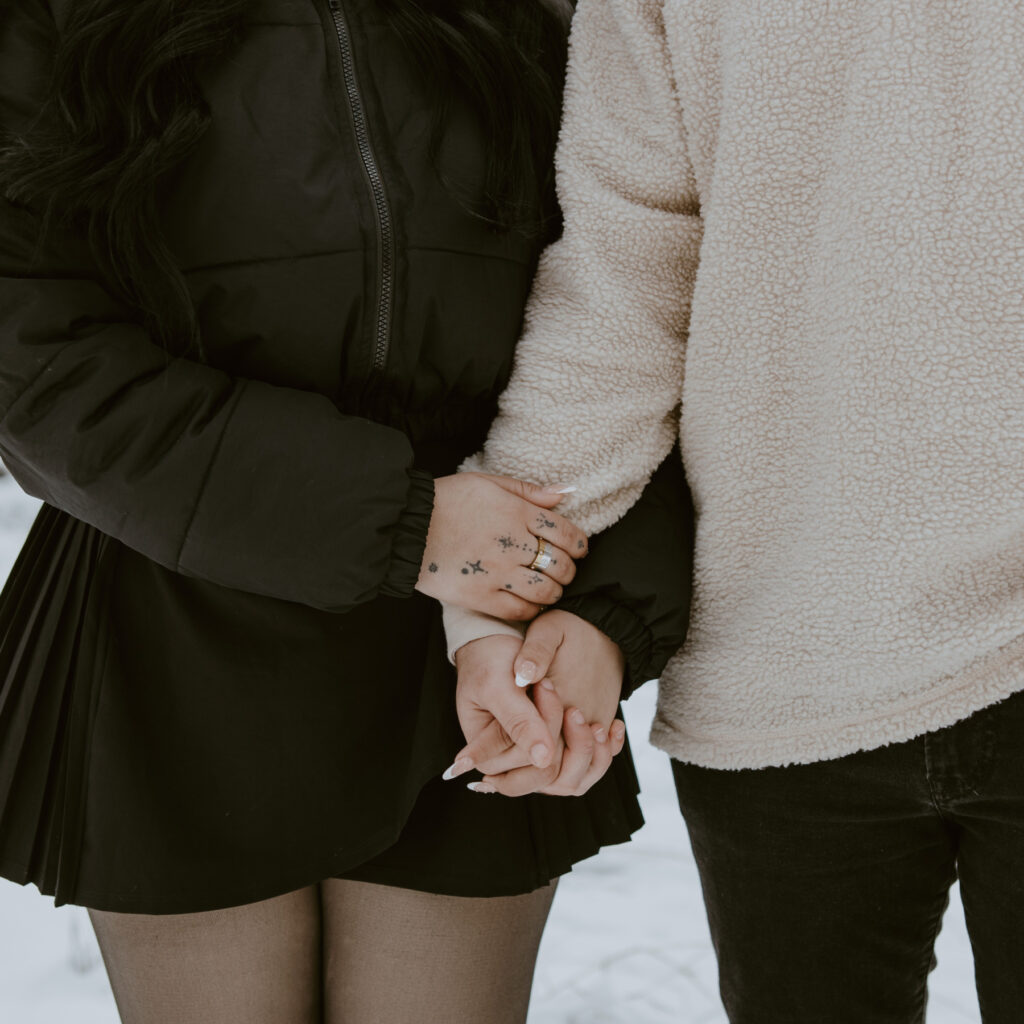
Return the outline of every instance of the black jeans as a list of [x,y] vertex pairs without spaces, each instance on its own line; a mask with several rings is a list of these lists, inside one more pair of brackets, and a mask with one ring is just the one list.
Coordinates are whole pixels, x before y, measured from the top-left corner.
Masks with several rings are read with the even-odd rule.
[[907,742],[822,763],[759,770],[719,771],[673,762],[677,791],[699,869],[720,971],[721,993],[731,1024],[915,1024],[924,1020],[927,978],[950,886],[959,872],[984,1024],[1020,1024],[1024,1019],[1024,694],[1019,694],[954,725]]

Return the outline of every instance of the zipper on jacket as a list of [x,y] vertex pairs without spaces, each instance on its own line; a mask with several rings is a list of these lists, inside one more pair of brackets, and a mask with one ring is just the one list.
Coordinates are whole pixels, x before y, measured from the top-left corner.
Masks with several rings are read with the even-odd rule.
[[355,137],[362,165],[372,196],[376,219],[377,235],[377,279],[378,289],[372,366],[374,371],[382,371],[385,367],[390,340],[395,270],[395,245],[390,211],[382,174],[371,143],[364,104],[359,89],[350,31],[341,0],[327,0],[336,31],[343,77]]

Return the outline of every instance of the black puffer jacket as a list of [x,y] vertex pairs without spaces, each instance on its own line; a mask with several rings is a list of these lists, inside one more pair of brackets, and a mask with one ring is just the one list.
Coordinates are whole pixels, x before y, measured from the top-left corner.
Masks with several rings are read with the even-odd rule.
[[[372,0],[254,0],[242,42],[202,82],[213,116],[209,131],[162,197],[167,235],[191,287],[209,362],[169,357],[103,285],[80,239],[54,239],[37,260],[38,224],[27,211],[0,203],[0,454],[24,489],[112,539],[96,556],[98,585],[82,600],[97,660],[57,673],[50,661],[36,673],[39,692],[76,680],[64,704],[51,694],[63,807],[34,823],[40,799],[11,801],[0,821],[0,869],[66,899],[112,909],[182,912],[262,898],[356,864],[393,841],[426,779],[440,771],[459,742],[436,604],[413,592],[432,508],[433,482],[481,445],[508,372],[541,239],[495,232],[469,211],[483,161],[482,139],[469,112],[453,106],[436,166],[428,144],[435,113],[400,43]],[[681,638],[687,600],[678,585],[689,542],[678,507],[687,494],[675,459],[632,513],[595,545],[570,605],[625,645],[634,681],[655,674]],[[545,857],[505,891],[522,891],[559,873],[602,842],[624,839],[634,812],[626,759],[585,801],[522,801],[520,835],[548,836]],[[0,124],[16,131],[35,116],[66,0],[0,0]],[[46,730],[25,730],[0,716],[0,785],[28,786],[25,764],[47,762]],[[43,596],[38,573],[23,564],[7,589],[0,619]],[[29,561],[52,548],[40,530]],[[371,750],[375,759],[372,786],[364,776]]]
[[[67,246],[49,254],[43,272],[29,261],[38,231],[34,219],[5,207],[0,228],[2,456],[26,490],[75,514],[166,567],[213,582],[337,611],[382,593],[408,594],[415,580],[431,505],[431,472],[447,472],[480,441],[506,375],[537,246],[520,235],[498,235],[445,188],[424,144],[434,115],[372,0],[350,0],[344,7],[301,0],[262,0],[254,6],[246,42],[233,60],[220,62],[203,84],[213,113],[212,129],[165,197],[167,232],[192,289],[210,365],[167,359],[95,279],[85,253]],[[42,0],[27,0],[6,11],[0,84],[4,121],[33,115],[32,85],[44,76],[54,27]],[[480,158],[476,129],[465,114],[452,119],[439,169],[461,180]]]
[[[432,475],[449,472],[481,443],[506,378],[539,243],[518,234],[498,234],[466,211],[481,147],[472,117],[456,108],[436,167],[425,143],[435,116],[391,29],[370,0],[258,0],[244,46],[210,73],[203,87],[214,116],[209,133],[165,196],[166,230],[192,289],[210,365],[167,357],[99,282],[82,244],[67,238],[36,263],[37,221],[6,204],[0,211],[0,453],[25,490],[79,517],[168,569],[230,587],[338,611],[382,594],[409,595],[416,580],[432,503]],[[54,16],[44,0],[6,1],[0,31],[0,112],[5,127],[16,128],[33,117],[53,46]],[[466,182],[466,197],[455,197],[440,177]],[[56,0],[57,21],[68,0]]]

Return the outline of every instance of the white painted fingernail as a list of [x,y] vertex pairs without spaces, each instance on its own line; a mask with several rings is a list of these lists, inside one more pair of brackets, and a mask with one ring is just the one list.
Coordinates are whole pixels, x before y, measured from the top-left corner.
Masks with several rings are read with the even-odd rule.
[[553,493],[560,494],[568,494],[576,492],[579,489],[575,486],[572,485],[554,489],[553,488]]
[[517,686],[521,688],[530,685],[533,681],[536,670],[536,665],[531,662],[523,662],[515,674],[515,682]]
[[497,792],[496,788],[489,784],[484,782],[472,782],[467,784],[467,788],[473,792],[484,794],[493,794]]
[[583,725],[585,722],[585,717],[580,709],[575,709],[571,712],[570,717],[571,721],[578,725]]
[[596,742],[603,744],[607,741],[607,735],[604,729],[603,728],[596,730],[594,734]]
[[471,758],[459,758],[442,774],[442,780],[449,781],[464,773],[473,767],[473,762]]

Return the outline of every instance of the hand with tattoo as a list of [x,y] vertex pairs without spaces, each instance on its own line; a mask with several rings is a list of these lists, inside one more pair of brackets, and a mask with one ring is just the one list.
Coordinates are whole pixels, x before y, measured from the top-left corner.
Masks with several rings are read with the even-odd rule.
[[[575,577],[575,559],[587,554],[587,536],[568,520],[552,510],[565,495],[510,478],[474,473],[462,473],[435,480],[435,503],[416,589],[431,597],[508,620],[527,620],[561,597],[562,588]],[[538,552],[539,538],[547,541],[552,559],[543,572],[528,568]]]
[[[625,744],[625,725],[615,717],[623,682],[624,659],[618,646],[588,622],[568,612],[553,610],[535,618],[522,644],[508,636],[487,636],[465,645],[455,654],[459,673],[456,700],[460,722],[468,743],[457,755],[446,779],[475,768],[486,776],[474,789],[516,796],[536,791],[552,795],[582,795],[603,776]],[[546,763],[533,756],[542,720],[558,739],[553,759]],[[520,696],[532,682],[533,717],[526,713]],[[516,649],[509,665],[509,650]]]

